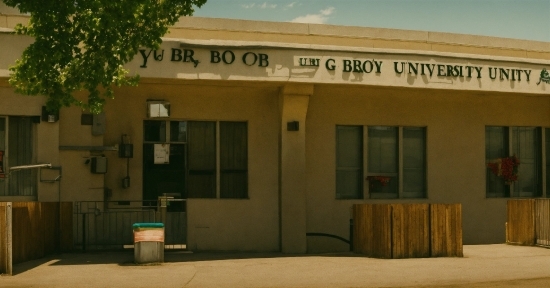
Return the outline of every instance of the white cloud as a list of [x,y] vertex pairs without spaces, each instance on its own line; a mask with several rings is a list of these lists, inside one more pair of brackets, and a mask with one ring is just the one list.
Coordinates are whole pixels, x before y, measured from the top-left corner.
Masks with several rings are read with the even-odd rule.
[[257,7],[259,7],[263,9],[269,8],[272,9],[277,7],[277,4],[269,4],[266,2],[265,2],[261,5]]
[[327,16],[331,15],[334,12],[335,8],[333,7],[329,7],[325,9],[320,11],[321,14]]
[[321,10],[320,10],[318,14],[308,14],[304,16],[300,16],[290,21],[290,22],[301,23],[322,24],[326,23],[327,19],[328,21],[328,16],[332,14],[336,8],[332,7],[328,7],[328,8]]
[[246,4],[241,5],[243,8],[248,9],[254,8],[263,9],[273,9],[277,7],[277,4],[270,4],[267,2],[262,3],[264,4],[260,4],[256,5],[256,3]]
[[293,2],[285,6],[287,8],[293,8],[296,3],[297,2]]

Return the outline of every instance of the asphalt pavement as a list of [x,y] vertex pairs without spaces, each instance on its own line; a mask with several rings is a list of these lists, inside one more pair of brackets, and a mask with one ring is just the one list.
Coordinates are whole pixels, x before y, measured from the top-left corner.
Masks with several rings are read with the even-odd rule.
[[166,251],[165,256],[165,263],[152,265],[138,265],[134,263],[133,250],[121,252],[95,252],[62,254],[14,265],[14,276],[0,276],[0,287],[220,287],[550,287],[550,249],[539,247],[532,247],[499,244],[495,245],[464,245],[464,257],[401,259],[382,259],[368,258],[358,254],[346,253],[311,255],[292,255],[277,253],[193,253],[182,251]]

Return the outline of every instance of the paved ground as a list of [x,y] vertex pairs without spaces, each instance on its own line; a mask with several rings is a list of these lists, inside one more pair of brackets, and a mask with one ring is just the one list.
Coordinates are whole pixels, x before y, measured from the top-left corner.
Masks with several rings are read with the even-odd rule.
[[166,252],[164,264],[143,266],[133,264],[133,251],[122,252],[82,253],[64,254],[44,259],[14,265],[15,275],[0,277],[0,287],[205,287],[443,287],[550,287],[550,249],[538,247],[527,247],[503,245],[477,245],[464,247],[465,258],[386,259],[373,259],[350,253],[338,254],[310,255],[262,254],[248,253],[200,253]]

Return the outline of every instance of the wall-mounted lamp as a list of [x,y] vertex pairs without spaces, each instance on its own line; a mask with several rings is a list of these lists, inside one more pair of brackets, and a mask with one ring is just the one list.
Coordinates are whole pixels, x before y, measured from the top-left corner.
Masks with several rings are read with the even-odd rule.
[[299,121],[289,121],[291,122],[287,122],[287,131],[299,131]]

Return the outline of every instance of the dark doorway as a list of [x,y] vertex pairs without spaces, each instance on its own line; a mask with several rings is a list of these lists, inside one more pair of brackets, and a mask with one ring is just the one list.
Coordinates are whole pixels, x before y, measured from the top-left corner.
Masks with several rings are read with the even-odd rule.
[[[169,146],[169,163],[163,164],[155,164],[154,159],[154,144],[145,143],[143,151],[143,200],[157,200],[159,196],[170,196],[176,199],[186,199],[185,186],[186,181],[185,164],[185,144],[165,144]],[[168,211],[184,211],[184,202],[171,202]]]

